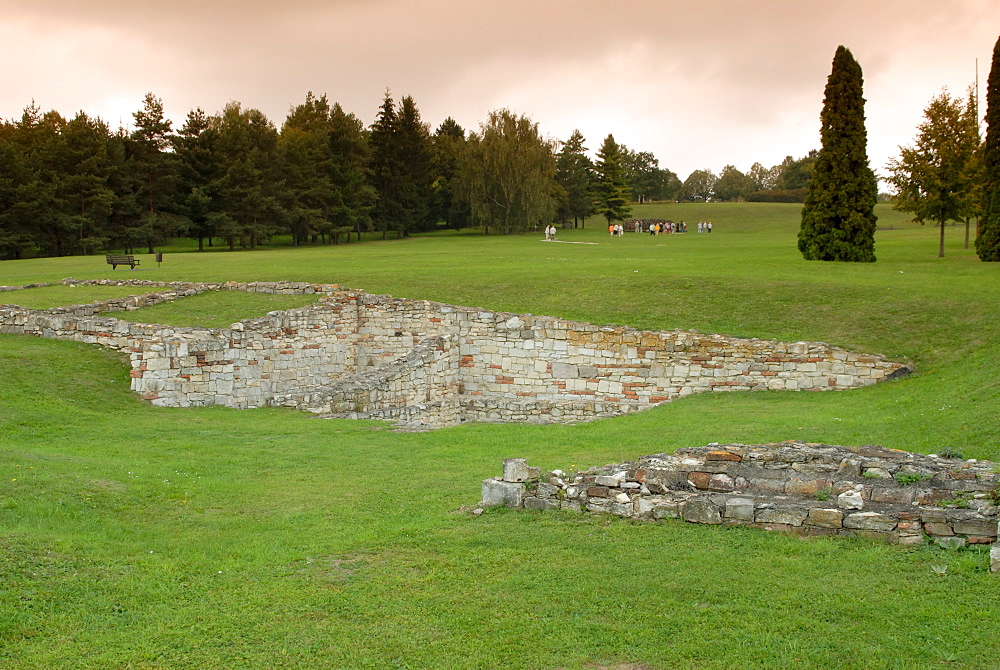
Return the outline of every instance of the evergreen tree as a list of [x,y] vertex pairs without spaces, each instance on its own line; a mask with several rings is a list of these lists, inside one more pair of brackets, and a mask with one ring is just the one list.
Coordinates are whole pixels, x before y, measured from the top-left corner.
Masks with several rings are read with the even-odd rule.
[[613,221],[623,221],[631,215],[631,210],[628,204],[628,189],[625,179],[625,169],[623,163],[623,148],[618,145],[610,133],[605,139],[597,155],[598,159],[595,166],[595,171],[597,176],[596,189],[596,202],[595,213],[603,215],[610,225]]
[[865,127],[862,69],[847,48],[841,46],[836,50],[831,73],[827,82],[821,120],[821,146],[813,171],[813,178],[806,197],[797,246],[806,260],[875,262],[874,239],[876,220],[874,209],[877,199],[877,180],[867,158],[867,135]]
[[400,226],[403,235],[431,229],[437,222],[430,217],[433,194],[431,186],[433,181],[432,164],[433,155],[429,129],[421,120],[420,114],[412,97],[407,95],[399,102],[397,131],[398,135],[397,143],[400,165],[402,169],[400,176],[401,182],[402,210],[405,217]]
[[362,231],[370,230],[372,225],[371,215],[377,195],[369,182],[369,169],[370,153],[366,134],[362,122],[353,114],[345,112],[339,103],[335,103],[330,113],[330,131],[328,139],[331,149],[331,175],[335,190],[331,201],[329,215],[335,230],[353,230],[360,241]]
[[91,118],[81,111],[63,127],[61,147],[62,151],[57,163],[53,165],[57,178],[56,202],[68,224],[73,226],[73,237],[70,248],[73,253],[89,254],[107,248],[109,240],[108,222],[116,201],[116,195],[110,185],[113,170],[123,167],[116,161],[111,145],[109,128],[98,118]]
[[284,122],[277,144],[277,153],[283,182],[282,195],[282,214],[292,238],[293,246],[297,246],[311,236],[332,234],[330,211],[335,190],[332,178],[333,165],[329,138],[330,130],[330,106],[325,95],[316,98],[310,90],[304,103],[292,109]]
[[575,227],[593,213],[593,194],[595,186],[595,179],[592,162],[586,155],[585,139],[579,130],[574,130],[569,139],[563,145],[557,157],[555,180],[562,188],[564,193],[557,211],[557,219],[564,222],[572,218]]
[[994,46],[992,64],[987,86],[987,131],[983,155],[983,190],[982,194],[983,214],[975,244],[977,254],[982,261],[1000,262],[1000,38]]
[[231,250],[238,244],[254,248],[277,231],[275,223],[280,213],[278,192],[280,182],[274,173],[277,163],[275,156],[278,131],[261,111],[252,108],[243,110],[240,103],[235,101],[227,104],[222,113],[210,119],[210,129],[216,136],[217,157],[220,163],[219,175],[209,187],[218,200],[209,217],[209,225],[214,227],[217,233],[226,239]]
[[401,236],[403,223],[407,215],[405,211],[406,187],[403,176],[404,172],[399,143],[399,123],[394,100],[388,90],[375,121],[371,126],[369,139],[371,151],[370,166],[370,176],[371,184],[377,196],[373,212],[373,222],[376,229],[381,232],[384,240],[387,236],[389,230],[396,230]]
[[455,182],[458,172],[459,160],[466,143],[465,131],[452,117],[448,117],[438,127],[431,139],[432,149],[432,165],[433,177],[431,188],[433,194],[431,210],[431,219],[435,221],[443,221],[448,228],[459,229],[469,225],[471,216],[468,206],[455,192]]
[[136,197],[140,212],[131,235],[147,243],[148,253],[154,253],[154,244],[167,240],[179,231],[181,219],[176,216],[175,196],[177,184],[176,156],[166,151],[171,141],[171,121],[164,117],[162,100],[148,92],[143,101],[143,108],[134,114],[135,128],[127,145],[131,169],[135,177]]
[[198,250],[203,252],[206,238],[211,246],[214,230],[210,223],[210,216],[213,211],[213,184],[219,175],[219,163],[213,147],[213,134],[209,117],[200,107],[189,112],[184,125],[173,139],[174,151],[177,158],[179,174],[178,193],[178,212],[185,217],[187,234],[198,241]]

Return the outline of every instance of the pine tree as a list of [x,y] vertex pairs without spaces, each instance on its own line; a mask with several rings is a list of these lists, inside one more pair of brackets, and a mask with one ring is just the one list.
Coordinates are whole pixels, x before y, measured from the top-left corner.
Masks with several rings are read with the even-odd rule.
[[984,152],[984,171],[982,200],[984,205],[984,211],[975,245],[977,254],[982,261],[1000,262],[1000,38],[994,48],[992,64],[987,87],[987,107],[986,120],[988,124]]
[[875,262],[874,239],[876,220],[874,209],[877,199],[877,180],[867,158],[867,135],[865,127],[862,69],[847,48],[839,46],[835,55],[832,70],[827,82],[821,120],[821,148],[813,170],[813,178],[803,207],[798,247],[806,260],[821,260]]
[[203,251],[206,238],[210,245],[215,232],[208,221],[213,210],[212,183],[217,178],[220,167],[213,145],[214,132],[210,128],[210,119],[200,107],[188,113],[185,123],[173,140],[174,150],[179,165],[178,212],[187,219],[187,235],[198,242],[198,251]]
[[433,194],[431,217],[434,221],[443,221],[448,228],[459,229],[469,225],[471,216],[468,205],[455,194],[455,182],[458,172],[459,158],[466,142],[465,131],[452,117],[448,117],[438,127],[431,139],[433,154],[432,164],[433,170],[432,190]]
[[579,130],[574,130],[569,139],[562,147],[557,157],[556,168],[556,180],[565,193],[557,212],[557,218],[563,222],[573,217],[574,227],[593,212],[594,175],[592,162],[586,155],[585,139]]
[[399,102],[398,117],[398,142],[399,158],[402,169],[401,179],[403,183],[402,193],[405,218],[401,225],[403,235],[413,232],[430,230],[437,222],[431,220],[433,192],[431,187],[433,179],[432,160],[433,155],[429,127],[422,122],[419,111],[412,97],[406,96]]
[[388,90],[378,115],[370,130],[370,179],[377,196],[372,218],[376,229],[381,232],[384,240],[387,236],[389,230],[396,230],[401,236],[402,232],[401,226],[406,216],[404,209],[405,187],[403,177],[404,167],[400,158],[399,143],[399,121],[394,100]]
[[372,222],[371,214],[377,196],[369,181],[369,168],[370,152],[363,124],[353,113],[346,113],[339,103],[335,103],[330,113],[330,132],[329,139],[332,157],[332,176],[336,190],[330,214],[335,229],[352,229],[360,242],[362,230],[371,230]]
[[625,170],[622,161],[622,148],[615,141],[610,133],[605,139],[600,150],[597,155],[598,160],[595,166],[597,177],[596,191],[597,199],[596,213],[604,216],[610,225],[614,221],[621,221],[631,216],[631,209],[628,205],[628,189],[625,179]]
[[166,151],[171,141],[171,121],[164,116],[162,100],[151,93],[147,93],[143,101],[143,109],[134,113],[135,127],[128,144],[130,161],[136,180],[137,201],[141,207],[139,218],[135,223],[133,235],[146,243],[149,253],[154,253],[154,244],[170,239],[179,229],[179,221],[175,214],[175,191],[177,184],[177,170],[175,157]]

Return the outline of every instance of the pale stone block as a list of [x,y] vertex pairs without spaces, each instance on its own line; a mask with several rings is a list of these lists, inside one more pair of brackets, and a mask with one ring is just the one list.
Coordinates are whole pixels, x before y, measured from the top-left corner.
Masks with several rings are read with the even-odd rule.
[[522,458],[510,458],[504,459],[503,466],[503,481],[517,483],[537,479],[540,474],[540,468],[536,467],[531,467],[527,465],[526,459]]
[[748,521],[753,521],[755,505],[753,499],[745,498],[731,498],[726,501],[724,509],[724,516],[730,519]]
[[846,517],[842,523],[845,528],[864,530],[883,531],[890,531],[894,529],[897,521],[876,512],[857,512]]
[[525,488],[524,484],[501,481],[492,478],[483,481],[482,490],[482,504],[486,506],[498,506],[502,505],[507,507],[516,509],[522,506],[525,495]]
[[791,508],[772,507],[755,510],[755,521],[762,523],[773,523],[786,524],[794,526],[801,526],[808,514],[808,510],[801,508]]

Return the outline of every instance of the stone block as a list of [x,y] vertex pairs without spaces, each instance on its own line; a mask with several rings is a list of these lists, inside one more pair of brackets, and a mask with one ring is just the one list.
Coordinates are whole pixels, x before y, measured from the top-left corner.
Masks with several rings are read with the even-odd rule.
[[753,499],[735,497],[727,500],[724,507],[724,515],[726,519],[746,521],[754,521],[754,513],[755,503]]
[[1000,543],[993,545],[990,551],[990,570],[995,573],[1000,571]]
[[823,489],[829,488],[831,484],[829,480],[822,479],[808,480],[804,480],[796,478],[792,478],[787,483],[785,491],[789,495],[795,495],[805,497],[811,497]]
[[634,515],[635,511],[635,507],[633,503],[612,502],[609,510],[612,515],[623,517],[630,517]]
[[924,544],[925,540],[923,534],[917,534],[915,535],[899,535],[896,540],[897,543],[904,546],[919,546]]
[[850,490],[839,495],[837,499],[838,506],[842,509],[855,509],[859,510],[863,509],[864,505],[863,497],[861,492],[856,490]]
[[924,531],[929,535],[937,535],[943,537],[945,537],[956,534],[951,528],[951,524],[943,523],[924,523]]
[[952,526],[955,533],[965,535],[971,535],[993,537],[997,537],[997,522],[994,520],[966,520],[962,521],[953,521]]
[[897,524],[896,520],[875,512],[857,512],[846,517],[843,522],[844,527],[852,529],[870,531],[885,532],[893,530]]
[[871,492],[871,502],[877,502],[899,504],[909,504],[913,502],[915,491],[912,489],[892,487],[886,488],[874,487]]
[[612,475],[598,475],[595,479],[595,484],[599,486],[614,487],[619,487],[626,479],[626,472],[619,472]]
[[540,498],[554,498],[558,495],[560,488],[554,484],[544,483],[539,483],[536,492],[536,496]]
[[808,525],[824,528],[839,528],[843,527],[843,520],[844,516],[843,512],[837,509],[811,508],[808,513],[807,520]]
[[674,501],[662,501],[654,506],[652,513],[653,519],[674,518],[680,518],[680,504]]
[[516,483],[537,480],[540,476],[540,468],[528,466],[525,458],[508,458],[503,461],[504,468],[503,481]]
[[525,485],[521,483],[515,483],[491,479],[483,480],[482,489],[482,505],[487,506],[498,506],[502,505],[511,508],[517,509],[521,508],[525,495]]
[[768,492],[782,494],[785,492],[786,481],[784,479],[762,478],[749,478],[750,488],[764,492]]
[[705,461],[725,461],[738,462],[742,461],[742,456],[728,451],[720,450],[708,452],[705,456]]
[[681,508],[681,514],[685,520],[693,523],[714,524],[722,524],[722,518],[719,507],[707,500],[695,498],[684,503]]
[[607,499],[596,498],[594,499],[589,499],[586,504],[586,510],[593,513],[610,513],[611,501]]
[[550,509],[558,509],[559,505],[558,501],[544,499],[533,496],[530,496],[523,499],[523,508],[527,510],[538,510],[542,511]]
[[700,490],[709,490],[711,478],[712,477],[711,473],[696,471],[687,473],[687,481],[689,485]]
[[919,519],[925,523],[942,524],[946,524],[948,520],[944,510],[922,510]]
[[808,514],[808,510],[803,508],[795,507],[766,507],[755,510],[755,521],[759,523],[770,524],[779,524],[791,526],[801,526]]
[[708,485],[709,490],[721,492],[727,492],[735,490],[735,481],[729,476],[722,473],[711,475]]

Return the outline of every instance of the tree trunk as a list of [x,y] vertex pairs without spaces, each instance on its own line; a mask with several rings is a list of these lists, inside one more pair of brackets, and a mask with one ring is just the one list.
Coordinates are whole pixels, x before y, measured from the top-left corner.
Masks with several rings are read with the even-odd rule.
[[965,219],[965,230],[964,249],[969,249],[970,229],[970,217],[966,216]]
[[942,220],[939,222],[940,226],[939,247],[939,258],[943,258],[945,256],[944,249],[944,240],[945,226],[945,222],[946,221]]

